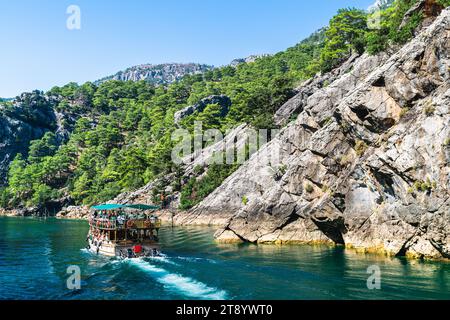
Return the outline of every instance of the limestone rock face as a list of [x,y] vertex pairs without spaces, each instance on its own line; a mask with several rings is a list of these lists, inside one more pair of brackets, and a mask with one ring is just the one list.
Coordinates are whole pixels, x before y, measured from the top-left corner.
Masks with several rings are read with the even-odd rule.
[[6,209],[0,208],[0,216],[26,217],[47,217],[51,216],[52,217],[57,216],[57,212],[58,214],[64,208],[74,208],[69,206],[73,205],[73,200],[69,197],[61,197],[63,198],[48,201],[45,205],[36,206],[32,207],[21,207],[13,209]]
[[57,218],[72,219],[88,219],[90,212],[90,211],[89,207],[83,206],[69,206],[60,211],[56,216]]
[[364,55],[351,61],[346,73],[337,71],[335,76],[327,76],[331,83],[318,89],[313,80],[299,89],[299,94],[277,113],[280,124],[296,112],[297,119],[286,126],[277,137],[266,145],[202,202],[190,211],[186,223],[195,223],[202,220],[219,221],[227,220],[216,234],[217,239],[222,241],[335,243],[365,251],[377,251],[392,255],[403,255],[422,258],[450,258],[450,33],[450,9],[446,9],[432,24],[397,52],[388,57],[383,55],[372,57]]
[[442,10],[442,6],[435,0],[419,0],[406,12],[403,20],[399,28],[404,27],[409,21],[414,14],[422,12],[423,16],[422,26],[428,26],[434,19],[436,17],[440,14]]
[[358,80],[366,76],[387,59],[387,54],[383,53],[372,57],[365,55],[361,57],[354,55],[347,60],[342,66],[329,73],[318,75],[302,84],[297,90],[297,94],[276,111],[274,118],[276,124],[281,125],[286,124],[291,118],[296,117],[303,111],[306,105],[317,105],[315,109],[324,111],[325,105],[332,106],[338,102],[343,96],[356,87]]
[[229,65],[233,67],[236,67],[241,64],[248,63],[252,63],[256,61],[257,59],[265,57],[270,56],[269,54],[260,54],[256,55],[251,55],[245,58],[242,58],[234,59]]
[[49,97],[44,97],[38,92],[31,92],[33,93],[23,94],[19,97],[10,105],[0,105],[0,185],[4,185],[9,164],[19,152],[25,154],[28,152],[28,148],[30,141],[41,138],[46,132],[56,129],[56,118],[52,108],[53,102]]
[[179,63],[167,63],[158,65],[146,64],[131,67],[123,71],[120,71],[115,74],[96,81],[95,84],[99,85],[104,82],[111,80],[130,81],[139,81],[143,80],[156,85],[164,85],[172,83],[180,79],[186,75],[192,75],[202,73],[212,69],[215,67],[207,65],[192,63],[185,64]]
[[224,95],[215,95],[208,97],[201,100],[197,103],[195,105],[189,106],[175,113],[174,116],[175,123],[179,123],[182,119],[196,112],[203,112],[205,108],[209,105],[214,104],[218,104],[221,108],[221,112],[220,116],[222,117],[226,116],[228,112],[231,105],[231,99]]
[[26,157],[28,150],[31,141],[39,139],[43,137],[45,133],[50,131],[55,133],[60,144],[67,140],[72,130],[78,116],[68,113],[61,113],[56,111],[55,106],[60,102],[60,97],[44,95],[41,91],[34,91],[29,93],[23,93],[9,104],[0,102],[0,186],[6,184],[6,177],[10,163],[14,158],[19,153]]

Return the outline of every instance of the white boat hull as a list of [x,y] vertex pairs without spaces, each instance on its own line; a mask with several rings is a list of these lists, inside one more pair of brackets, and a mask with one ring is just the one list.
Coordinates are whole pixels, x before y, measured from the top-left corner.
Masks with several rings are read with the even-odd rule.
[[156,243],[145,243],[141,244],[144,251],[136,255],[134,252],[134,244],[132,243],[121,244],[104,241],[89,240],[88,241],[88,248],[92,253],[112,257],[141,257],[159,255],[159,245]]

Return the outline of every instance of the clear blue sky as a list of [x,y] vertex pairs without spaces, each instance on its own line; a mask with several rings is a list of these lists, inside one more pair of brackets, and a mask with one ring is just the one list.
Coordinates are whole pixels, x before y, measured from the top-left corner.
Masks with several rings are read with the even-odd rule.
[[[161,0],[16,0],[0,2],[0,37],[2,44],[0,51],[0,97],[12,97],[22,92],[36,89],[47,90],[56,85],[63,85],[71,81],[79,82],[92,81],[131,66],[145,63],[186,62],[198,62],[219,66],[229,63],[232,59],[260,53],[275,53],[293,45],[326,24],[339,8],[352,6],[366,9],[375,0]],[[67,7],[73,4],[81,8],[81,30],[70,30],[66,29]]]

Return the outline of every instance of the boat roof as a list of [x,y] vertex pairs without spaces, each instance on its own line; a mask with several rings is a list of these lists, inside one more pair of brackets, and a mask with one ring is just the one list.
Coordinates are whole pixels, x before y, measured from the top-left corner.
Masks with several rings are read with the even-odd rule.
[[93,206],[92,209],[97,210],[101,210],[105,211],[121,209],[129,209],[148,210],[157,210],[161,208],[159,206],[140,204],[129,204],[125,205],[117,204],[100,204],[102,205]]

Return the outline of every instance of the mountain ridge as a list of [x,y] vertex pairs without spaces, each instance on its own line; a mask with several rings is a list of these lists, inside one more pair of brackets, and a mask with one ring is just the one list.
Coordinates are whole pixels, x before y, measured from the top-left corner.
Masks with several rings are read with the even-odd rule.
[[170,84],[179,80],[186,75],[193,75],[202,73],[209,70],[211,70],[215,67],[209,65],[196,63],[164,63],[162,64],[144,64],[133,66],[109,76],[107,76],[101,79],[94,81],[94,84],[99,85],[104,82],[109,80],[130,81],[137,81],[144,80],[155,85]]

